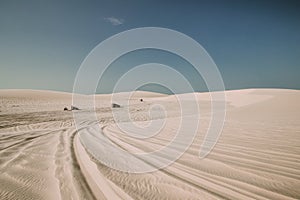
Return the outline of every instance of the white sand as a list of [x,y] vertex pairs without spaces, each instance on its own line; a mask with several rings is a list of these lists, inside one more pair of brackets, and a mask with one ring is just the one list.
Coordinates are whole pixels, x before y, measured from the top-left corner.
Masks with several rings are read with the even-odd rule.
[[[62,111],[64,107],[70,107],[72,100],[72,94],[58,92],[23,90],[0,90],[0,199],[183,199],[300,199],[300,121],[300,91],[280,89],[249,89],[243,90],[227,91],[227,113],[224,128],[219,141],[211,153],[205,159],[199,160],[199,150],[209,125],[210,107],[210,93],[195,93],[201,110],[201,126],[193,143],[181,158],[168,167],[155,172],[140,174],[132,174],[114,170],[91,158],[81,143],[74,125],[72,111]],[[163,95],[145,92],[139,92],[131,97],[129,109],[133,120],[138,124],[150,123],[149,120],[163,117],[158,110],[152,110],[152,115],[148,114],[153,105],[161,105],[166,110],[166,125],[159,134],[147,139],[141,139],[133,138],[123,134],[115,124],[112,118],[111,107],[111,95],[97,95],[95,99],[99,123],[103,129],[103,133],[96,133],[90,128],[85,129],[86,133],[97,134],[102,134],[115,144],[130,152],[149,152],[160,149],[173,137],[180,121],[180,111],[179,104],[174,96]],[[113,156],[111,152],[95,152],[85,143],[88,151],[94,154]],[[101,141],[94,140],[95,144],[101,144]],[[127,99],[118,99],[122,103]],[[139,98],[143,98],[144,102],[140,102]],[[119,119],[121,123],[127,123]]]

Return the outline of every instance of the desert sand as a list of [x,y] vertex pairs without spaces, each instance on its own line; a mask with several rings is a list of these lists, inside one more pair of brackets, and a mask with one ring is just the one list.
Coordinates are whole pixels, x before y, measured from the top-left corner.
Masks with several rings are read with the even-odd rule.
[[[104,137],[125,151],[142,153],[155,151],[163,147],[173,138],[180,123],[180,105],[175,96],[139,91],[134,93],[130,100],[129,110],[131,119],[138,125],[146,125],[154,121],[164,120],[165,124],[159,133],[146,139],[133,138],[123,133],[117,125],[119,123],[126,126],[127,120],[113,118],[110,94],[95,95],[97,119],[89,125],[100,125],[102,132],[97,132],[89,126],[78,131],[74,123],[73,116],[74,112],[87,112],[83,110],[75,111],[63,111],[63,108],[72,106],[72,94],[60,92],[29,90],[0,90],[0,199],[162,199],[300,199],[300,91],[284,89],[247,89],[226,91],[226,102],[227,106],[226,117],[222,133],[215,147],[207,157],[199,159],[199,151],[210,123],[211,108],[210,99],[210,93],[194,93],[200,108],[201,126],[196,130],[197,134],[192,144],[178,160],[169,166],[153,172],[137,174],[119,171],[109,167],[101,161],[101,157],[109,157],[114,158],[118,156],[106,150],[100,138]],[[121,93],[117,102],[121,105],[124,101]],[[158,113],[159,108],[164,108],[164,114]],[[122,112],[122,108],[117,108],[116,112]],[[193,111],[191,108],[191,115],[181,117],[192,117]],[[148,165],[142,160],[138,160],[143,164]],[[113,166],[119,163],[109,163]],[[139,98],[144,98],[142,103]]]

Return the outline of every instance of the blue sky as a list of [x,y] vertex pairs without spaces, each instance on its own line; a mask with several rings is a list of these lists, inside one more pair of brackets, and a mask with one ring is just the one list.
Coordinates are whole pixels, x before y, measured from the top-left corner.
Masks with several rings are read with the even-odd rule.
[[[153,26],[173,29],[181,32],[193,38],[203,46],[215,61],[222,75],[226,89],[232,89],[265,87],[300,89],[300,1],[269,1],[265,0],[255,1],[232,0],[188,1],[141,1],[120,0],[116,1],[100,1],[92,0],[72,1],[54,0],[50,1],[36,0],[19,1],[11,0],[0,0],[0,89],[13,88],[44,89],[66,91],[72,91],[73,84],[76,73],[85,57],[98,43],[115,34],[132,28]],[[181,72],[190,80],[195,90],[200,91],[205,91],[205,84],[186,63],[175,56],[164,52],[151,50],[132,53],[117,60],[111,67],[106,76],[99,86],[98,93],[105,93],[110,92],[115,79],[131,68],[135,63],[157,62],[168,64]]]

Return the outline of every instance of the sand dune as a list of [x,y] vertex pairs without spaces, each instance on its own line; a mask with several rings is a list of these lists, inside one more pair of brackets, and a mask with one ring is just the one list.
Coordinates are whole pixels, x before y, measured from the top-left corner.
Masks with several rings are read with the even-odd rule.
[[[197,135],[188,149],[177,161],[165,168],[153,172],[136,174],[118,171],[107,166],[101,160],[104,156],[111,157],[109,165],[118,165],[114,158],[124,155],[107,151],[103,145],[104,138],[127,152],[136,153],[149,153],[164,147],[174,136],[179,127],[181,118],[180,105],[175,96],[144,92],[138,92],[131,96],[129,106],[118,108],[114,112],[121,112],[125,109],[129,110],[132,119],[138,125],[143,126],[164,120],[165,124],[158,134],[145,139],[134,138],[122,132],[116,122],[126,126],[128,122],[125,118],[113,119],[111,104],[112,95],[95,95],[98,121],[87,122],[86,128],[76,131],[72,112],[63,111],[63,107],[72,105],[72,95],[67,93],[25,90],[0,90],[0,199],[190,199],[300,199],[300,122],[300,91],[280,89],[248,89],[246,90],[226,91],[227,111],[223,132],[217,144],[211,153],[203,159],[199,159],[199,151],[210,122],[211,106],[209,93],[194,93],[200,108],[201,127],[197,130]],[[141,159],[133,157],[131,161],[144,166],[154,164]],[[128,101],[126,93],[117,96],[120,103]],[[191,117],[193,113],[192,107],[183,117]],[[98,126],[102,128],[100,133],[92,126]],[[161,159],[168,159],[168,155],[161,154]],[[180,143],[174,150],[180,150]],[[164,109],[166,114],[162,114],[160,109]],[[85,114],[85,110],[75,112]],[[126,164],[126,156],[123,163]]]

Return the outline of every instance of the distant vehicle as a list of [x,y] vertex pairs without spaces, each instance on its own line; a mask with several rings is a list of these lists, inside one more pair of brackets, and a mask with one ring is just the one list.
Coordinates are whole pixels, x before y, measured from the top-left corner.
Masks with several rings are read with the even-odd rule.
[[71,110],[80,110],[80,109],[74,106],[71,106]]
[[112,108],[120,108],[121,106],[119,104],[113,103],[112,104]]

